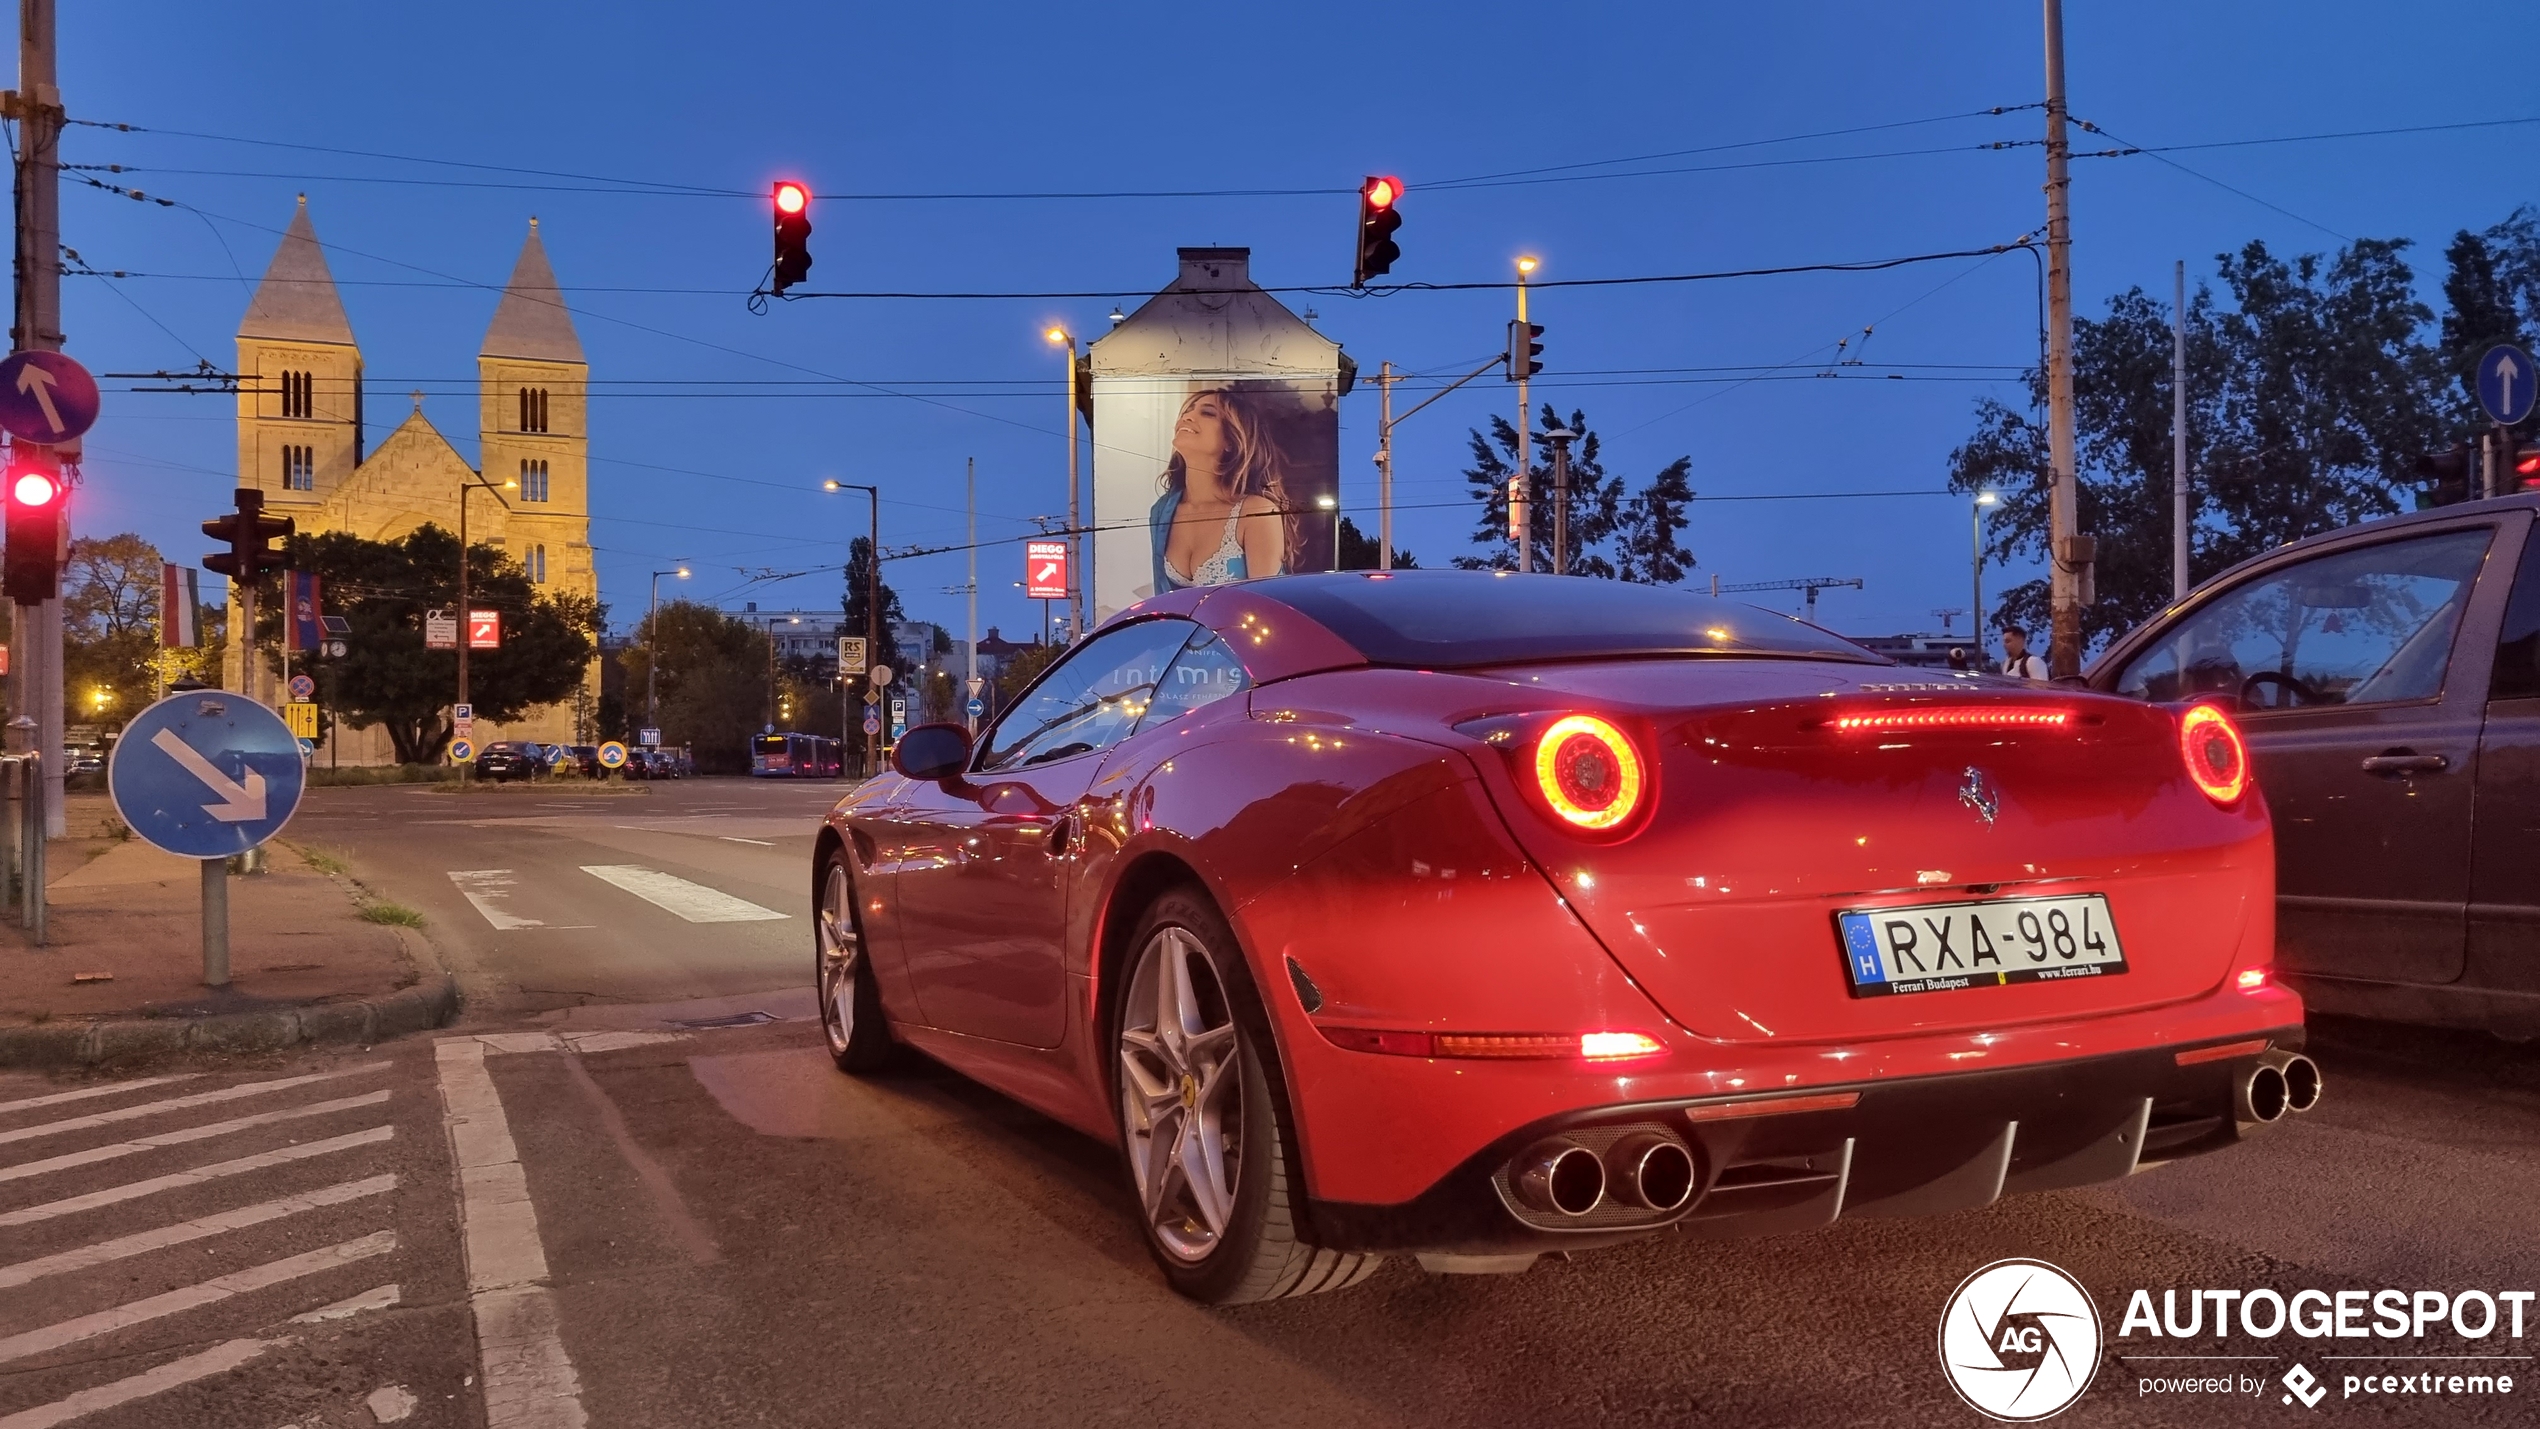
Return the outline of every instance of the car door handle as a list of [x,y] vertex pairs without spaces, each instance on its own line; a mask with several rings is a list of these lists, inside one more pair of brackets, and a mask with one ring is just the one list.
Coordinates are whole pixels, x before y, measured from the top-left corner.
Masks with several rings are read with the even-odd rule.
[[2364,772],[2377,775],[2436,773],[2445,771],[2449,764],[2448,757],[2440,754],[2419,754],[2408,751],[2394,751],[2364,758],[2360,763]]

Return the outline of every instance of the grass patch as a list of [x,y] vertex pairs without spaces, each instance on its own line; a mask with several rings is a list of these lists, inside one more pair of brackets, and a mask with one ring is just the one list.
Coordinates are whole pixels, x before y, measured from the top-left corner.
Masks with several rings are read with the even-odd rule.
[[418,764],[335,768],[313,763],[306,771],[308,787],[347,787],[404,784],[440,784],[454,782],[458,776],[457,768],[450,766]]
[[367,904],[360,909],[360,918],[374,924],[415,928],[423,927],[425,921],[424,916],[418,911],[396,903],[382,901]]
[[349,876],[349,867],[343,859],[333,854],[314,848],[295,844],[291,845],[310,867],[322,873],[339,876]]

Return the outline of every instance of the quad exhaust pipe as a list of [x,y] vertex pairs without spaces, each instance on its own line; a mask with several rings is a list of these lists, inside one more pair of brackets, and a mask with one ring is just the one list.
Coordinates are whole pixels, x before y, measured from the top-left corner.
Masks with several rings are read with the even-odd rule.
[[1621,1199],[1639,1208],[1662,1213],[1675,1211],[1685,1205],[1697,1188],[1700,1178],[1695,1158],[1685,1146],[1670,1138],[1647,1132],[1630,1135],[1617,1142],[1607,1153],[1607,1176]]
[[1584,1217],[1608,1199],[1631,1208],[1665,1214],[1684,1208],[1701,1187],[1701,1171],[1694,1152],[1679,1141],[1656,1132],[1635,1131],[1615,1142],[1601,1157],[1577,1142],[1557,1137],[1540,1142],[1515,1162],[1511,1179],[1518,1198],[1532,1209],[1571,1218]]
[[2234,1083],[2234,1117],[2244,1124],[2272,1124],[2289,1112],[2305,1112],[2318,1104],[2322,1091],[2322,1076],[2315,1062],[2301,1054],[2273,1050],[2260,1056]]
[[1518,1197],[1534,1209],[1570,1217],[1584,1216],[1594,1209],[1604,1196],[1607,1180],[1605,1167],[1594,1153],[1567,1138],[1553,1138],[1537,1144],[1519,1159],[1513,1179]]

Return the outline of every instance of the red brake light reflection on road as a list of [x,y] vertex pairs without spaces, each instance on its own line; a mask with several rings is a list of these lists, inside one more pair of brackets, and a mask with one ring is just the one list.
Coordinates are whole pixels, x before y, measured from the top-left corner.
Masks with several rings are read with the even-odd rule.
[[2047,710],[2007,706],[1972,706],[1891,710],[1839,716],[1828,722],[1835,731],[1846,733],[1881,733],[1942,729],[2069,728],[2074,722],[2073,711],[2060,709]]
[[2207,797],[2222,807],[2239,801],[2249,786],[2249,771],[2245,745],[2235,725],[2221,709],[2209,704],[2192,705],[2180,718],[2181,748],[2190,777]]
[[1645,783],[1640,757],[1628,738],[1611,723],[1593,716],[1569,715],[1552,722],[1537,741],[1534,764],[1538,787],[1553,812],[1566,823],[1585,831],[1607,831],[1627,821],[1640,804]]
[[20,506],[39,507],[48,505],[59,495],[59,485],[50,477],[40,472],[24,472],[12,479],[10,490],[11,499]]
[[780,183],[775,190],[775,202],[778,209],[787,214],[801,213],[808,204],[808,193],[801,185],[790,183]]

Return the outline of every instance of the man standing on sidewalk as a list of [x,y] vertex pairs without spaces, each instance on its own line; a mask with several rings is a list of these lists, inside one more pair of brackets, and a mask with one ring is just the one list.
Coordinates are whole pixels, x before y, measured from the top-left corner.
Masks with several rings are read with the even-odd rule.
[[2025,629],[2013,626],[2004,629],[2003,636],[2006,655],[1998,673],[2018,678],[2042,682],[2049,679],[2048,666],[2042,658],[2028,651]]

